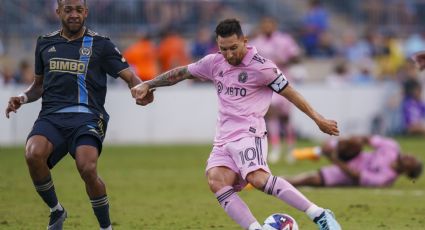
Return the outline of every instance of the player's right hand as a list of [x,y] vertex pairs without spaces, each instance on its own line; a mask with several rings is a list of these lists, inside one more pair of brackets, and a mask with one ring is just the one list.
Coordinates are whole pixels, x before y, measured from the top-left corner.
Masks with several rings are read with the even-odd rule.
[[6,109],[5,113],[7,118],[11,117],[9,116],[10,112],[12,112],[16,113],[19,108],[20,108],[23,103],[21,97],[10,97],[7,108]]
[[136,100],[136,104],[141,105],[146,105],[152,102],[154,97],[153,98],[153,93],[154,89],[150,89],[149,85],[145,83],[141,83],[132,88],[131,91],[132,97]]

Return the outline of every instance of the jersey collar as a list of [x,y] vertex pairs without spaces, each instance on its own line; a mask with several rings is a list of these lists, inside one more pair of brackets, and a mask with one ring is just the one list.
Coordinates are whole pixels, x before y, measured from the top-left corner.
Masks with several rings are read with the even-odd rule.
[[247,46],[247,52],[244,57],[241,63],[246,66],[248,66],[250,63],[252,59],[255,55],[257,53],[257,49],[255,47],[251,46]]

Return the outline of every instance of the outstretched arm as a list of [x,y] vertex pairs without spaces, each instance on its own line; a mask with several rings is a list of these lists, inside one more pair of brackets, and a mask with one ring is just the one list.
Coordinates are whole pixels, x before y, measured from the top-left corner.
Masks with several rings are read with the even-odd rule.
[[312,108],[310,104],[305,100],[303,96],[294,89],[291,85],[287,85],[281,92],[280,95],[284,96],[287,99],[308,116],[316,123],[322,132],[332,135],[338,136],[339,134],[338,125],[337,127],[337,122],[333,120],[329,120],[324,118]]
[[14,112],[16,113],[17,111],[23,104],[32,102],[37,100],[42,96],[43,90],[43,81],[44,77],[39,75],[36,75],[33,82],[29,88],[23,93],[18,96],[10,97],[5,113],[7,118],[11,117],[9,116],[10,112]]
[[153,89],[158,87],[169,86],[173,85],[177,83],[186,79],[194,78],[189,71],[187,66],[182,66],[168,71],[164,73],[149,81],[144,82],[132,88],[131,91],[133,98],[135,98],[137,104],[141,104],[143,100],[149,92]]

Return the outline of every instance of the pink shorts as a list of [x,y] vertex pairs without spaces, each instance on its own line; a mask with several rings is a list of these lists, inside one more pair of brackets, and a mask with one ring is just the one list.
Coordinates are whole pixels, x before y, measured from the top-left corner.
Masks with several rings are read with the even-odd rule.
[[266,162],[267,156],[267,136],[262,137],[246,137],[236,141],[225,144],[221,146],[214,146],[207,162],[206,171],[214,167],[224,166],[230,169],[239,175],[239,181],[234,186],[235,190],[239,191],[247,185],[246,176],[251,172],[261,169],[271,174],[271,172]]
[[320,173],[321,173],[324,185],[325,186],[351,186],[356,185],[355,181],[345,174],[339,167],[335,165],[330,165],[332,166],[327,166],[320,169]]

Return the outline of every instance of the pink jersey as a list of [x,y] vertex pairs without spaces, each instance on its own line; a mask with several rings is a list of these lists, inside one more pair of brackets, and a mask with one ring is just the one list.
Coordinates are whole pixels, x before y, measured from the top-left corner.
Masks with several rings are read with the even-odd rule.
[[[373,136],[370,141],[371,146],[374,148],[373,152],[363,152],[353,159],[349,161],[348,166],[360,173],[359,184],[360,186],[374,187],[391,186],[398,176],[398,173],[393,170],[392,165],[398,158],[400,149],[397,143],[391,139],[386,138],[379,136]],[[324,180],[325,185],[329,186],[348,185],[353,185],[357,184],[336,165],[334,165],[324,167],[320,170]]]
[[286,78],[273,62],[260,56],[257,52],[256,48],[248,46],[248,51],[241,63],[237,66],[232,66],[226,61],[221,53],[209,54],[197,62],[189,65],[188,70],[192,75],[204,80],[209,80],[213,82],[217,92],[219,109],[215,140],[213,144],[220,145],[249,136],[255,136],[260,137],[265,135],[266,131],[264,116],[268,109],[271,101],[273,91],[279,93],[287,86],[288,82]]
[[282,33],[278,31],[274,31],[269,38],[262,34],[252,40],[250,44],[258,48],[259,50],[259,54],[271,60],[276,63],[285,63],[291,58],[300,54],[300,50],[298,45],[292,37],[288,34]]
[[370,140],[370,144],[375,150],[371,153],[362,153],[349,164],[357,164],[360,172],[360,177],[359,184],[363,186],[390,186],[396,179],[399,174],[392,169],[392,164],[398,159],[400,151],[399,145],[395,141],[391,139],[378,136],[373,136]]

